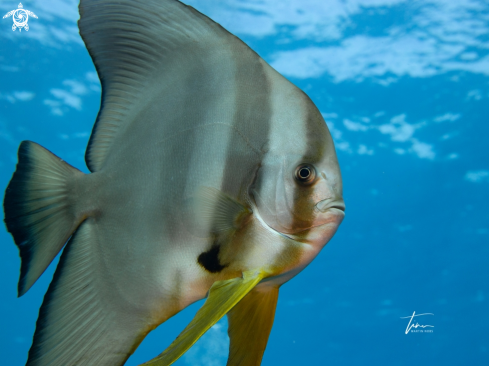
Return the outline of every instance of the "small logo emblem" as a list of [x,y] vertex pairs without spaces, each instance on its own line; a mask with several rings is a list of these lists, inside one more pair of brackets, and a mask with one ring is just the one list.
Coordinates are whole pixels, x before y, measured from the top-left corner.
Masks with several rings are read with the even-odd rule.
[[13,21],[12,30],[14,31],[18,28],[20,33],[23,27],[27,32],[29,29],[29,27],[27,23],[28,21],[29,15],[37,19],[38,18],[33,12],[23,9],[23,5],[19,2],[18,8],[11,11],[2,17],[5,18],[12,16],[13,17]]
[[[401,319],[410,319],[405,331],[405,334],[412,333],[433,333],[433,329],[424,329],[427,328],[434,328],[434,326],[432,325],[422,325],[417,322],[418,321],[413,321],[415,317],[429,315],[435,315],[432,313],[416,314],[414,310],[413,315],[405,317],[401,317]],[[422,329],[417,329],[420,328]]]

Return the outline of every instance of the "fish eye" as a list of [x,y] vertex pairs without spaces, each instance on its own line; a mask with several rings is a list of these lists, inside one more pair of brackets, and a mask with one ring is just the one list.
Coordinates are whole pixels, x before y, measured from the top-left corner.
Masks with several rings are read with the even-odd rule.
[[314,167],[312,165],[308,164],[301,164],[296,168],[295,175],[295,179],[299,182],[303,184],[308,184],[313,182],[316,176],[316,172]]

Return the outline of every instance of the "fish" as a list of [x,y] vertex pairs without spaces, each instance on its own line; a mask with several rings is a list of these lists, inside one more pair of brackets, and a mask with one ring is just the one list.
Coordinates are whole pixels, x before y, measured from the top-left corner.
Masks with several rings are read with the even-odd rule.
[[197,300],[206,299],[194,318],[169,347],[144,365],[171,365],[223,316],[228,316],[230,344],[228,365],[260,365],[272,327],[280,287],[304,269],[318,254],[336,232],[344,217],[342,179],[333,141],[322,115],[308,96],[269,65],[246,44],[200,12],[176,0],[80,0],[78,28],[97,71],[102,87],[101,104],[84,157],[90,173],[83,173],[37,143],[23,140],[18,150],[18,163],[4,196],[5,224],[19,250],[21,261],[18,295],[25,295],[58,254],[63,251],[41,307],[26,365],[123,365],[149,332]]

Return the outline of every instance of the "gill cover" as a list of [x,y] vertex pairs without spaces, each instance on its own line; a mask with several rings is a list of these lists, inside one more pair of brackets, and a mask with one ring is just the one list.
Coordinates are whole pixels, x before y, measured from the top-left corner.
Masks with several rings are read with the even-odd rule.
[[[276,157],[268,160],[259,170],[255,182],[251,188],[251,193],[261,217],[271,228],[281,233],[288,234],[296,233],[317,225],[321,219],[322,212],[315,207],[319,202],[340,197],[337,191],[338,180],[336,172],[332,171],[326,167],[321,162],[317,163],[302,160],[298,158]],[[310,172],[306,178],[305,166]]]

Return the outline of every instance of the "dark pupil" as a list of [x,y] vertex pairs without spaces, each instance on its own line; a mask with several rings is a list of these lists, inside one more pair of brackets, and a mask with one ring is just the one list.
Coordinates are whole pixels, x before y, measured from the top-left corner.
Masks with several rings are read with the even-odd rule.
[[299,169],[299,177],[303,179],[307,179],[310,175],[310,171],[309,168],[304,168],[306,167]]

